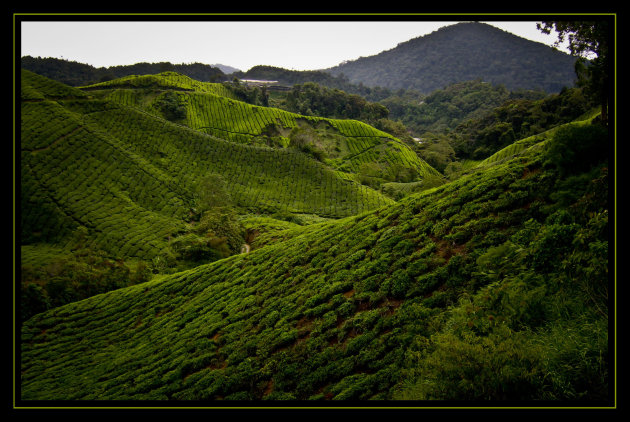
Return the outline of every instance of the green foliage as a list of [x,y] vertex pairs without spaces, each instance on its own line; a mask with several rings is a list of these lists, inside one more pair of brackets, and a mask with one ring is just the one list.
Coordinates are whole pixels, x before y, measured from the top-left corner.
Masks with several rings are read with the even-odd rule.
[[547,34],[555,30],[558,37],[557,45],[563,42],[566,36],[571,54],[578,57],[575,67],[578,78],[577,85],[583,87],[586,94],[600,105],[601,119],[606,126],[608,121],[609,94],[611,81],[609,76],[610,66],[609,44],[613,37],[612,28],[614,24],[610,21],[610,17],[602,17],[598,19],[587,21],[547,21],[537,24],[538,29]]
[[442,88],[434,90],[419,101],[407,103],[400,97],[391,97],[382,101],[385,106],[392,109],[391,114],[393,118],[399,119],[416,134],[421,135],[427,132],[444,132],[449,129],[454,129],[459,123],[480,116],[505,102],[511,95],[503,85],[496,86],[479,79],[454,83]]
[[204,212],[197,226],[194,231],[201,234],[202,233],[209,237],[215,237],[226,239],[228,250],[233,254],[239,252],[244,241],[244,231],[233,208],[225,207],[216,207]]
[[[565,178],[550,164],[541,140],[448,182],[408,195],[395,204],[352,179],[357,175],[340,172],[292,148],[268,148],[221,140],[107,99],[61,101],[46,115],[42,100],[24,106],[23,166],[28,196],[62,210],[52,220],[67,229],[41,254],[41,261],[57,265],[47,268],[50,291],[35,277],[25,278],[24,307],[31,314],[20,327],[20,398],[24,400],[389,400],[393,399],[464,400],[581,400],[587,403],[608,398],[608,182],[605,164]],[[387,158],[387,149],[369,143],[376,131],[358,122],[327,120],[333,130],[310,124],[324,121],[303,117],[278,127],[286,129],[308,124],[293,134],[315,145],[317,130],[342,136],[349,150],[357,142],[356,157],[373,150]],[[117,283],[134,273],[104,256],[102,261],[86,257],[71,277],[55,262],[77,245],[103,245],[127,259],[139,255],[150,264],[137,274],[161,273],[124,287]],[[421,188],[405,174],[392,158],[388,165],[373,158],[351,162],[368,177],[399,181],[381,185],[401,190]],[[223,105],[215,110],[248,110],[246,105],[196,93],[184,96]],[[91,283],[100,277],[113,290],[77,301],[77,292],[92,290]],[[52,123],[69,120],[58,116],[80,116],[76,129],[51,130]],[[26,209],[28,227],[44,227],[46,219]],[[410,152],[394,140],[388,146],[411,160]],[[240,241],[254,246],[249,253],[233,254]],[[281,119],[291,114],[252,108]],[[71,301],[53,308],[51,290],[57,301]],[[32,252],[22,265],[38,261]]]
[[589,125],[571,125],[560,128],[555,133],[552,139],[546,144],[547,162],[555,167],[563,174],[573,174],[586,171],[592,166],[597,164],[607,157],[608,132],[607,128],[598,124],[591,124]]
[[221,207],[221,208],[233,206],[233,202],[224,179],[220,174],[209,174],[204,176],[199,180],[197,188],[197,210],[199,213],[203,213],[216,207]]
[[380,119],[386,118],[388,114],[388,110],[384,106],[377,103],[369,103],[362,97],[356,94],[348,94],[338,89],[333,89],[322,86],[312,82],[308,82],[303,84],[295,84],[287,94],[285,107],[289,111],[300,114],[318,116],[339,119],[350,119],[363,121],[369,124],[373,124]]
[[232,254],[225,237],[215,237],[213,231],[203,236],[198,235],[191,233],[179,236],[171,241],[171,246],[180,260],[187,262],[192,262],[197,265],[203,263],[212,262],[226,257]]
[[47,259],[42,262],[40,253],[43,249],[36,248],[22,252],[34,256],[21,265],[20,272],[21,279],[20,288],[20,313],[21,321],[25,321],[32,316],[45,310],[120,288],[145,282],[150,279],[149,266],[144,262],[130,262],[109,259],[103,251],[98,251],[88,248],[79,249],[75,252],[57,256]]
[[446,169],[449,164],[455,161],[455,152],[450,143],[449,139],[446,135],[429,133],[423,135],[421,143],[416,146],[415,149],[420,157],[426,161],[430,165],[439,172],[444,174]]
[[[486,400],[528,400],[537,399],[558,400],[605,399],[608,379],[607,361],[608,351],[606,292],[600,288],[607,283],[607,272],[595,270],[606,266],[603,254],[578,252],[569,247],[561,250],[548,243],[558,235],[558,225],[569,223],[571,216],[565,211],[550,216],[543,226],[528,220],[527,230],[531,235],[518,234],[524,249],[509,242],[490,248],[477,258],[478,274],[491,277],[490,283],[473,296],[464,295],[449,311],[447,319],[440,323],[443,328],[411,356],[418,365],[409,371],[409,377],[394,395],[397,399]],[[542,273],[528,264],[530,258],[536,261],[544,248],[554,249],[554,258],[563,265],[545,268]],[[602,235],[593,223],[580,234],[581,242],[593,242]],[[590,274],[588,283],[577,273],[566,273],[560,267],[575,269],[579,267]],[[588,254],[592,261],[573,261],[569,267],[564,260],[577,255],[584,257]],[[593,289],[595,278],[601,284],[599,289]],[[600,219],[595,215],[590,222]]]
[[184,104],[176,93],[171,91],[168,91],[159,97],[156,101],[156,105],[167,120],[173,121],[177,121],[182,120],[186,118],[186,108]]
[[554,127],[573,121],[593,108],[594,103],[588,101],[581,90],[577,88],[567,88],[556,94],[552,94],[540,99],[510,99],[498,106],[474,118],[468,119],[460,123],[450,134],[452,139],[451,144],[459,158],[483,159],[518,140],[536,135]]
[[266,107],[269,106],[269,93],[266,87],[251,87],[238,83],[224,83],[224,86],[234,93],[234,97],[239,100],[253,105]]

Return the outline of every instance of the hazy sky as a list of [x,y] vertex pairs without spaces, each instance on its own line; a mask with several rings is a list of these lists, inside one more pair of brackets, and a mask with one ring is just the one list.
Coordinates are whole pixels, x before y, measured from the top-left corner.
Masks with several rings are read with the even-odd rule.
[[[457,22],[419,21],[313,21],[170,21],[166,22],[130,21],[22,21],[20,28],[21,55],[61,58],[100,67],[134,64],[140,62],[155,62],[222,64],[245,70],[257,65],[268,65],[297,70],[314,70],[332,67],[344,61],[377,54],[395,47],[402,42],[431,33],[439,28]],[[527,39],[551,45],[555,40],[555,36],[542,34],[536,27],[536,22],[485,22]]]

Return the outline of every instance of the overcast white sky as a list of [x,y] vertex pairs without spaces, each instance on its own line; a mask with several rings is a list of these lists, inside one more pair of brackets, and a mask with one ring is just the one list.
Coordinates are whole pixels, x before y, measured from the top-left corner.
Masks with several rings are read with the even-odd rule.
[[[156,22],[138,21],[95,21],[91,22],[69,21],[23,21],[20,27],[21,55],[61,58],[100,67],[148,62],[153,63],[167,61],[176,64],[184,63],[225,64],[245,71],[256,65],[268,65],[297,70],[312,70],[329,68],[344,61],[377,54],[395,47],[402,42],[431,33],[439,28],[457,22],[419,21],[317,21],[181,21]],[[509,22],[485,22],[524,38],[550,45],[556,40],[556,36],[542,34],[536,27],[536,22],[513,21]]]

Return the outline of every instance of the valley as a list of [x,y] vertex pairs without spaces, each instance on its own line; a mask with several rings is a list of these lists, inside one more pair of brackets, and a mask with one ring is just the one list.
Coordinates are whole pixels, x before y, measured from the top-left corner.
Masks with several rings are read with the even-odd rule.
[[[73,86],[21,67],[16,148],[19,176],[19,233],[15,306],[17,395],[23,406],[86,405],[229,407],[395,407],[540,405],[608,407],[615,378],[611,343],[616,289],[610,278],[611,239],[616,223],[609,224],[611,184],[617,178],[610,155],[612,132],[599,107],[584,88],[570,85],[552,94],[527,88],[511,90],[469,78],[422,95],[424,105],[405,109],[415,133],[387,110],[418,94],[410,91],[387,96],[383,104],[312,81],[281,81],[292,88],[271,94],[233,79],[221,81],[217,71],[203,81],[173,70],[79,81]],[[234,72],[242,78],[278,80],[311,75],[265,68],[266,74]],[[343,64],[347,70],[381,57]]]

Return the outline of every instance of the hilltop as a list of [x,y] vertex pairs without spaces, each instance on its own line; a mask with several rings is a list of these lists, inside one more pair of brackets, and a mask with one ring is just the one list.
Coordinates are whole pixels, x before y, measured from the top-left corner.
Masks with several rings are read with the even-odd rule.
[[502,84],[509,90],[525,89],[542,90],[548,93],[559,92],[564,86],[571,87],[575,82],[574,58],[543,44],[530,41],[489,25],[476,22],[466,22],[444,27],[427,35],[401,43],[396,47],[375,55],[345,62],[325,70],[335,76],[344,74],[351,83],[395,89],[414,89],[426,94],[454,83],[477,79],[497,85]]
[[[274,109],[252,106],[211,92],[229,93],[219,84],[204,84],[175,74],[153,77],[133,77],[108,82],[84,91],[68,87],[24,70],[22,76],[22,166],[25,201],[31,202],[41,195],[29,196],[31,185],[35,193],[45,189],[44,202],[54,199],[51,205],[60,220],[94,226],[81,207],[72,210],[74,201],[83,201],[80,196],[67,195],[71,191],[92,192],[101,204],[94,212],[104,212],[103,206],[118,208],[128,219],[130,210],[137,207],[137,212],[153,214],[162,224],[153,223],[152,235],[162,238],[178,230],[171,222],[183,219],[194,206],[195,187],[204,174],[218,174],[224,179],[236,205],[245,211],[265,213],[286,212],[336,218],[355,214],[393,201],[355,181],[352,171],[369,158],[382,156],[384,164],[400,162],[417,168],[428,167],[407,148],[393,137],[359,122],[312,119]],[[338,170],[296,148],[285,148],[291,141],[288,135],[299,130],[298,122],[309,127],[322,122],[342,150],[339,159],[330,161]],[[184,123],[173,122],[164,117],[159,100],[171,94],[185,102],[186,117]],[[31,238],[31,231],[44,239],[51,221],[39,221],[33,229],[23,232],[24,239]],[[121,84],[128,85],[134,80],[138,89],[120,89]],[[171,228],[162,233],[154,228],[165,224]],[[24,214],[24,223],[39,220]],[[139,229],[124,232],[126,238]],[[68,162],[69,166],[59,167],[60,162]],[[144,239],[144,249],[152,244]],[[113,212],[108,219],[120,213]]]

